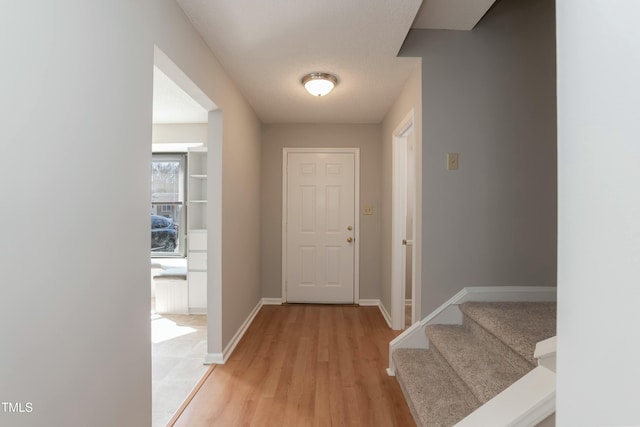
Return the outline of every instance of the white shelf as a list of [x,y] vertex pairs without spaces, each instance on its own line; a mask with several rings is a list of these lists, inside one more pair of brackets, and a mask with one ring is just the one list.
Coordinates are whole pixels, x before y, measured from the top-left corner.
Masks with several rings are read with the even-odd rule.
[[207,251],[207,235],[206,230],[190,230],[188,237],[189,241],[189,249],[188,254],[198,251]]
[[206,311],[207,302],[206,298],[207,278],[207,187],[208,180],[207,161],[207,148],[189,149],[188,160],[188,217],[188,240],[187,265],[189,293],[189,310],[200,311]]

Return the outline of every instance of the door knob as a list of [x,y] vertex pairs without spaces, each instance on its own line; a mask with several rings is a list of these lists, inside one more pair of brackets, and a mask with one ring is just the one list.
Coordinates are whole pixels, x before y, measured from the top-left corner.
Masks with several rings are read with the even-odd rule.
[[348,237],[347,240],[347,242],[351,243],[353,240],[353,238],[352,237]]
[[350,232],[353,228],[351,225],[347,227],[347,228]]

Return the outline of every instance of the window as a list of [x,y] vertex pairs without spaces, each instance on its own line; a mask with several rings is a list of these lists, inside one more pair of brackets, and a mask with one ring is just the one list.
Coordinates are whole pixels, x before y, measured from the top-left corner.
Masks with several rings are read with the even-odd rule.
[[185,201],[186,197],[185,178],[186,155],[176,154],[154,154],[152,157],[151,174],[151,248],[152,256],[184,256],[186,222]]

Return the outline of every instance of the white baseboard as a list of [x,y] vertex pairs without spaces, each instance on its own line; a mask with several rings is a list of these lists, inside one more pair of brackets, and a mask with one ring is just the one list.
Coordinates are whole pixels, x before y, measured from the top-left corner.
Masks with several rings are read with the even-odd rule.
[[389,328],[391,328],[391,318],[387,310],[379,299],[360,299],[357,303],[361,306],[377,306],[379,309]]
[[282,298],[262,298],[262,304],[265,305],[282,305]]
[[392,329],[391,317],[386,308],[382,303],[381,300],[378,305],[379,308],[389,328]]
[[534,358],[536,358],[539,366],[543,366],[553,372],[556,372],[557,352],[557,335],[547,339],[539,342],[536,345],[534,353]]
[[263,300],[260,300],[245,320],[241,326],[225,348],[222,353],[208,353],[205,357],[205,364],[225,364],[253,321],[255,317],[263,305]]
[[464,293],[458,304],[468,301],[481,302],[493,301],[498,302],[515,302],[519,301],[536,302],[549,302],[557,300],[557,287],[539,286],[497,286],[493,287],[467,287],[462,290]]
[[205,355],[204,365],[218,364],[224,364],[225,362],[222,353],[209,353]]

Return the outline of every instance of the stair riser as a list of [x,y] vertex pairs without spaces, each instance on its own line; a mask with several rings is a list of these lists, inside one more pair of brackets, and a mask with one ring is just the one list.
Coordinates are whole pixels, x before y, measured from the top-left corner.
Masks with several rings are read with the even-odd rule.
[[449,360],[442,354],[438,348],[438,346],[431,343],[429,350],[434,356],[438,363],[447,374],[451,377],[453,381],[457,383],[459,387],[463,387],[469,391],[478,401],[480,404],[487,400],[470,387],[451,364]]
[[463,324],[474,336],[488,346],[497,349],[508,360],[511,365],[520,370],[527,372],[535,367],[530,361],[524,358],[501,340],[465,314],[463,317]]
[[392,356],[396,364],[396,376],[412,414],[418,426],[433,427],[450,427],[478,408],[480,404],[463,382],[451,369],[447,364],[438,359],[432,350],[416,349],[401,349],[394,352]]
[[417,413],[415,407],[413,400],[409,394],[407,390],[405,385],[405,381],[403,377],[403,373],[399,371],[396,371],[396,379],[399,384],[406,401],[417,427],[426,427],[421,423],[420,418]]
[[439,355],[441,363],[448,364],[458,377],[462,380],[477,399],[483,403],[489,400],[531,369],[520,369],[514,368],[498,349],[487,345],[473,336],[465,325],[431,325],[426,328],[426,333],[430,343],[430,350]]
[[534,368],[538,362],[534,359],[535,344],[552,336],[556,335],[555,321],[557,308],[555,303],[551,302],[530,303],[524,302],[516,302],[506,303],[502,302],[488,303],[467,302],[459,305],[460,312],[472,319],[480,326],[494,336],[498,338],[528,362]]
[[454,369],[449,362],[445,357],[440,351],[437,346],[431,343],[429,350],[431,351],[438,363],[447,374],[456,381],[458,381],[466,387],[466,385],[459,375]]

